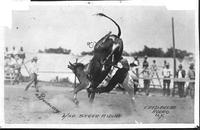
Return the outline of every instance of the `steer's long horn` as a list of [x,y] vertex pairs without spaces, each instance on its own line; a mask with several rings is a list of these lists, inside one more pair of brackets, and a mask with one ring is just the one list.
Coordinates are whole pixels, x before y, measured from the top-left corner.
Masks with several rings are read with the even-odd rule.
[[69,64],[72,66],[74,66],[70,61],[69,60]]
[[117,34],[118,38],[121,36],[121,30],[119,24],[118,26],[118,22],[117,24],[113,19],[102,13],[98,13],[95,15],[100,16],[101,16],[105,17],[109,19],[117,26],[118,30],[118,36]]

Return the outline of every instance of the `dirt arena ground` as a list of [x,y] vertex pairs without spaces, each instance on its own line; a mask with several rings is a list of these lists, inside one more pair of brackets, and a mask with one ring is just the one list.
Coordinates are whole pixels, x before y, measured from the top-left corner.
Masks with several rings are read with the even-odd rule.
[[[5,85],[5,100],[4,104],[5,112],[5,124],[20,124],[29,123],[33,124],[54,123],[72,124],[76,123],[81,124],[90,123],[94,124],[96,123],[100,124],[104,123],[109,124],[120,123],[124,124],[147,123],[194,123],[194,104],[193,100],[189,97],[184,98],[174,97],[165,97],[160,94],[162,93],[151,93],[151,95],[147,97],[142,93],[138,94],[136,97],[136,111],[132,111],[128,94],[123,94],[123,92],[113,91],[109,94],[105,94],[97,95],[93,104],[91,105],[88,101],[88,99],[86,91],[83,91],[78,94],[78,98],[80,102],[78,108],[71,100],[73,96],[71,87],[54,87],[50,85],[47,85],[40,88],[42,92],[46,93],[45,99],[62,112],[60,113],[54,113],[53,110],[40,100],[36,99],[34,88],[30,88],[27,92],[24,91],[25,84],[19,85]],[[167,110],[167,112],[159,119],[150,107],[154,106],[175,106],[175,109],[160,109],[163,110]],[[159,115],[159,112],[156,114]]]

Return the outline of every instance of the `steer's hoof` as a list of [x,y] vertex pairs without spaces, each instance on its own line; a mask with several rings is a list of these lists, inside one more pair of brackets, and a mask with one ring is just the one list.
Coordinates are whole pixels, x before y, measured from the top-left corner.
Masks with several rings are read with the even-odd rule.
[[88,96],[88,98],[90,98],[91,92],[91,88],[87,88]]

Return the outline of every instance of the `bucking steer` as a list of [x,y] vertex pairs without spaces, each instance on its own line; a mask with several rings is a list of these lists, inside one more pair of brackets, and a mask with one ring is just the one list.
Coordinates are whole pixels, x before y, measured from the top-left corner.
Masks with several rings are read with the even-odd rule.
[[92,90],[95,90],[99,84],[103,81],[110,71],[112,66],[117,64],[119,61],[122,55],[123,49],[123,42],[121,38],[120,39],[121,34],[121,30],[118,24],[112,19],[104,14],[100,13],[98,13],[97,16],[102,16],[109,19],[110,20],[116,25],[118,29],[118,33],[117,35],[113,34],[110,32],[102,38],[95,44],[94,49],[94,55],[92,59],[89,64],[88,69],[88,78],[90,81],[90,85],[88,89],[87,88],[89,99],[90,97],[90,102],[93,102],[95,96],[95,92]]
[[[67,66],[73,71],[73,72],[77,77],[79,81],[79,83],[74,89],[74,101],[77,105],[79,102],[77,98],[77,93],[82,90],[88,88],[86,87],[90,86],[91,81],[88,79],[87,74],[87,70],[88,64],[85,65],[81,63],[73,63],[75,64],[69,63],[71,64]],[[108,84],[111,83],[115,86],[112,86],[115,87],[118,85],[120,85],[121,88],[125,90],[124,91],[128,93],[130,100],[131,103],[133,107],[132,110],[136,111],[135,102],[134,87],[134,83],[132,75],[133,75],[131,70],[130,69],[126,75],[125,80],[124,78],[123,82],[116,84],[115,80],[117,79],[110,77],[111,79]],[[98,88],[102,88],[100,87],[105,86],[106,78],[104,83],[103,81],[98,87]],[[103,87],[104,88],[106,87]]]
[[[82,85],[89,85],[88,90],[87,88],[88,94],[89,99],[90,97],[90,102],[93,102],[95,96],[95,92],[94,91],[101,82],[103,81],[110,71],[112,66],[116,65],[119,61],[122,55],[123,49],[123,42],[121,38],[120,39],[121,34],[121,30],[119,26],[114,20],[102,13],[98,13],[97,16],[102,16],[109,19],[110,20],[116,25],[118,29],[118,33],[117,35],[113,34],[110,32],[107,34],[96,43],[94,47],[94,54],[90,62],[87,67],[87,73],[78,73],[79,70],[75,69],[74,71],[74,65],[70,64],[69,68],[73,70],[74,72],[77,71],[75,74],[80,78],[81,77],[79,74],[86,76],[85,78],[87,79],[88,83],[84,83],[87,81],[82,81]],[[78,91],[78,90],[83,87],[80,87],[75,90]],[[79,62],[78,66],[80,64]],[[84,68],[82,65],[81,66]]]

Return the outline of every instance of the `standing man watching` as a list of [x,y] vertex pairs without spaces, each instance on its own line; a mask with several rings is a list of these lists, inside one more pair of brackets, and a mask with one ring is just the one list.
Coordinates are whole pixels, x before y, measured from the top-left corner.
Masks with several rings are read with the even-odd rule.
[[[182,97],[180,98],[184,97],[184,88],[185,82],[183,81],[177,81],[178,89],[179,97]],[[180,63],[179,68],[176,73],[176,77],[179,79],[181,79],[185,78],[186,73],[184,69],[182,67],[182,63],[181,65]]]
[[[189,84],[186,90],[186,95],[185,96],[189,95],[187,94],[189,93],[192,98],[194,98],[195,84],[195,82],[189,82]],[[194,63],[191,63],[189,67],[189,69],[187,73],[188,78],[191,80],[195,80],[195,74]]]
[[143,65],[143,69],[150,66],[149,65],[149,64],[147,60],[148,57],[146,55],[144,58]]
[[167,62],[165,59],[164,62],[163,68],[166,68]]
[[150,81],[149,77],[150,79],[150,71],[148,67],[149,67],[148,60],[147,62],[147,57],[146,55],[143,63],[143,71],[141,73],[143,74],[144,82],[144,90],[147,97],[149,94]]
[[152,75],[153,78],[154,74],[157,74],[158,66],[157,68],[156,60],[153,60],[153,64],[151,65]]
[[37,61],[38,60],[37,57],[35,57],[31,60],[31,64],[29,72],[30,72],[31,81],[29,82],[25,89],[26,92],[33,83],[36,90],[36,92],[40,92],[39,91],[37,84],[38,83],[37,78],[38,73],[37,75],[38,72]]
[[11,55],[14,59],[15,57],[16,59],[17,53],[15,46],[13,46],[13,51],[12,49]]
[[22,64],[23,62],[24,64],[25,54],[23,47],[20,47],[20,48],[18,52],[18,57],[22,60]]
[[130,65],[131,68],[133,73],[135,74],[136,79],[133,79],[134,83],[135,81],[134,86],[134,93],[135,95],[138,90],[139,78],[138,80],[139,76],[139,61],[137,55],[136,57],[135,55],[134,60]]
[[[167,96],[170,96],[170,84],[171,80],[167,78],[170,78],[172,76],[172,72],[170,68],[169,70],[169,63],[167,63],[166,66],[167,67],[163,69],[162,74],[164,79],[163,80],[163,95],[165,96],[167,93]],[[167,86],[167,90],[166,88]]]

